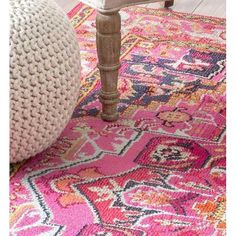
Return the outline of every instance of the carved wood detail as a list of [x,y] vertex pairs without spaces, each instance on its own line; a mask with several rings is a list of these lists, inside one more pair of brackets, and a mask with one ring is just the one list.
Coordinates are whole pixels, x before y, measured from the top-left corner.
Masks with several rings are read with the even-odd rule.
[[117,89],[118,77],[118,71],[120,67],[120,59],[121,39],[121,35],[120,31],[121,27],[121,20],[119,12],[116,11],[114,12],[105,13],[101,12],[97,12],[96,21],[96,26],[97,32],[96,36],[98,59],[98,67],[100,71],[101,81],[101,91],[99,97],[102,104],[102,111],[101,116],[103,120],[109,121],[113,121],[117,120],[119,116],[117,110],[117,105],[119,101],[119,94]]

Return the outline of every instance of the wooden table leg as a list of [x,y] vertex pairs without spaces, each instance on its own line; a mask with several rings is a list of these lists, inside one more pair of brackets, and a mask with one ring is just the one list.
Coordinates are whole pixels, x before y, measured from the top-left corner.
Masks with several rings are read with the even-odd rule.
[[121,20],[119,12],[116,11],[114,12],[105,13],[101,12],[97,12],[96,23],[97,34],[96,35],[97,46],[98,60],[98,67],[100,71],[101,81],[101,90],[99,98],[102,104],[102,111],[101,116],[103,120],[108,121],[113,121],[117,120],[119,116],[117,110],[117,105],[119,101],[119,94],[117,89],[118,77],[118,71],[120,67],[120,59],[121,39],[121,35],[120,31],[121,27]]
[[166,8],[170,7],[174,5],[174,0],[168,0],[170,1],[165,1],[165,6],[164,4],[165,8]]

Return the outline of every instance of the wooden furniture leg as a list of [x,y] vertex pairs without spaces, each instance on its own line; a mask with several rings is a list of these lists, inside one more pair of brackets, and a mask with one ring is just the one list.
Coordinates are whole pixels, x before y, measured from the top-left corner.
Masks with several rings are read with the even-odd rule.
[[102,104],[102,109],[101,118],[106,121],[116,121],[119,116],[117,110],[117,105],[119,101],[119,94],[117,89],[118,77],[118,71],[120,67],[120,59],[121,39],[121,35],[120,31],[121,27],[121,20],[119,12],[117,11],[113,12],[105,13],[101,12],[97,12],[96,21],[96,27],[97,31],[96,38],[97,45],[98,63],[98,67],[100,71],[101,81],[101,91],[99,97]]
[[165,3],[164,7],[166,8],[170,7],[174,5],[174,0],[168,0],[170,1],[165,1]]

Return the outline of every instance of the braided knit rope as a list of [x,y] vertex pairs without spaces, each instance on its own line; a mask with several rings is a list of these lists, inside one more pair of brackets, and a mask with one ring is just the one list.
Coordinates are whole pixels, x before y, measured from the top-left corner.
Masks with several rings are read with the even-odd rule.
[[52,144],[60,134],[70,118],[77,101],[80,81],[80,57],[78,43],[74,32],[67,18],[60,8],[52,0],[10,0],[10,18],[11,22],[10,29],[10,127],[10,162],[17,162],[30,157],[40,152]]

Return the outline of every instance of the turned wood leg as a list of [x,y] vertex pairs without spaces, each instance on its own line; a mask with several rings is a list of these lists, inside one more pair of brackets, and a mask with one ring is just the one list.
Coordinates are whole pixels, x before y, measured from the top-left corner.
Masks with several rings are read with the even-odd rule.
[[165,8],[166,8],[170,7],[174,5],[174,0],[169,0],[171,1],[165,1],[165,6],[164,4]]
[[108,121],[114,121],[118,119],[117,105],[119,101],[119,94],[117,89],[118,77],[118,71],[120,67],[120,59],[121,39],[121,35],[120,31],[121,27],[121,20],[120,15],[118,11],[106,13],[97,12],[96,23],[97,34],[96,35],[97,46],[98,60],[98,67],[100,71],[101,81],[101,90],[99,98],[102,104],[102,111],[101,116],[103,120]]

